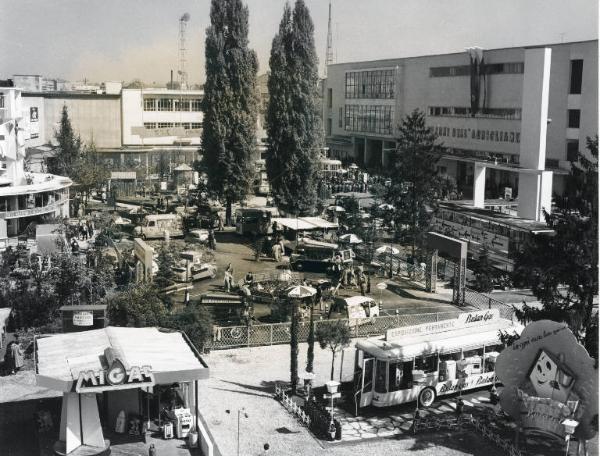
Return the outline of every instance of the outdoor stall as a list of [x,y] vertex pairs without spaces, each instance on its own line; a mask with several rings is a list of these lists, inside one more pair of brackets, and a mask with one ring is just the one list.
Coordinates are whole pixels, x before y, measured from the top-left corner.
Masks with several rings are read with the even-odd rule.
[[208,378],[209,369],[185,334],[177,331],[154,328],[132,328],[109,327],[101,329],[38,337],[35,341],[36,385],[63,392],[63,396],[59,439],[53,449],[58,455],[103,454],[110,446],[110,437],[126,433],[141,438],[151,432],[183,438],[192,433],[191,441],[200,434],[204,436],[206,432],[198,418],[198,381]]

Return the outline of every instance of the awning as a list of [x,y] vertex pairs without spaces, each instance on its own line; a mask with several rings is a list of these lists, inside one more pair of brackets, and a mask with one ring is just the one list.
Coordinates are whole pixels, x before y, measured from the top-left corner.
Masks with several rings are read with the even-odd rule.
[[150,366],[156,384],[167,384],[190,381],[208,378],[209,368],[184,334],[178,331],[164,330],[154,327],[146,328],[108,327],[101,329],[54,335],[36,338],[36,383],[40,386],[64,392],[75,391],[75,386],[80,375],[90,371],[98,372],[107,369],[105,354],[106,349],[112,349],[122,354],[122,361],[126,368]]

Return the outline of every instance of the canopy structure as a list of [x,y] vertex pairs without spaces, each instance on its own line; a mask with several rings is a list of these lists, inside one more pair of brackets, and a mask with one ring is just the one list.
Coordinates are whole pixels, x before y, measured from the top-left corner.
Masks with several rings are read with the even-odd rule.
[[298,218],[273,218],[272,221],[285,228],[296,231],[303,231],[331,229],[338,229],[338,223],[333,223],[318,217],[300,217]]
[[35,341],[36,385],[63,392],[60,434],[54,448],[55,454],[68,455],[84,455],[106,454],[111,443],[104,439],[96,397],[96,393],[114,394],[133,389],[152,391],[155,385],[170,385],[176,383],[195,383],[196,422],[198,427],[197,409],[198,405],[197,380],[208,378],[209,368],[183,332],[154,328],[107,327],[100,329],[38,337]]
[[340,242],[350,244],[361,244],[363,241],[359,237],[352,233],[341,235],[338,239]]

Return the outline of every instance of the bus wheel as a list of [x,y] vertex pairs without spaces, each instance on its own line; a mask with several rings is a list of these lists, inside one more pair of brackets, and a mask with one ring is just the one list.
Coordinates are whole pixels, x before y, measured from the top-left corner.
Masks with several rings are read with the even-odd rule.
[[299,263],[294,263],[293,265],[293,269],[295,269],[297,271],[301,271],[303,268],[303,266],[301,262],[297,262]]
[[436,395],[435,391],[432,387],[427,387],[422,390],[419,394],[418,401],[419,401],[419,405],[423,407],[428,407],[432,405],[435,399]]

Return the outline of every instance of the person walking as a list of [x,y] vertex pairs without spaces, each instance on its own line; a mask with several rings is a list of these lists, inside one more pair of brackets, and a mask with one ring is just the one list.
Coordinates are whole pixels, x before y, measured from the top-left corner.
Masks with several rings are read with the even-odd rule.
[[276,262],[280,262],[281,260],[281,249],[280,244],[276,242],[276,243],[273,244],[272,249],[272,253],[273,257]]
[[24,363],[24,353],[20,343],[19,337],[17,335],[11,348],[11,352],[13,364],[12,366],[13,368],[11,374],[15,374],[17,372],[23,367]]
[[215,239],[214,230],[211,228],[209,231],[208,235],[208,239],[209,249],[214,250],[212,251],[216,250],[216,243]]
[[224,276],[224,289],[228,292],[230,292],[233,284],[233,268],[231,264],[232,263],[229,263],[225,271]]
[[362,266],[359,266],[357,272],[357,279],[358,285],[360,289],[361,296],[365,296],[365,291],[366,279],[363,268]]

